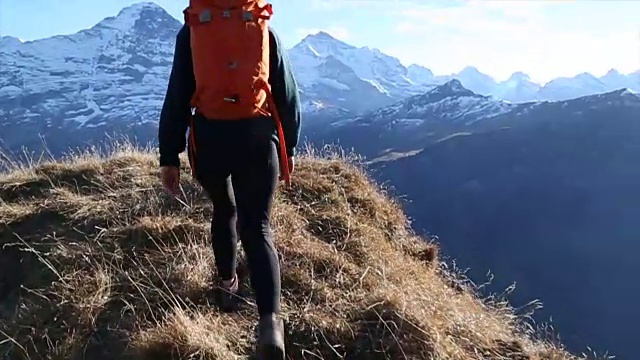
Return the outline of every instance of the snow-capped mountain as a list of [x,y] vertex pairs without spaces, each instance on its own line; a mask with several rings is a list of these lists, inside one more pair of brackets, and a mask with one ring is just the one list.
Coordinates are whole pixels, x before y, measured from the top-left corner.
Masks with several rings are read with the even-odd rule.
[[538,92],[543,87],[531,81],[528,75],[522,72],[516,72],[510,76],[507,80],[495,85],[494,89],[489,92],[495,97],[515,103],[537,100],[539,100]]
[[25,144],[25,133],[34,135],[58,133],[63,134],[72,129],[94,129],[99,132],[145,124],[156,126],[172,61],[175,35],[182,24],[154,3],[139,3],[123,9],[117,16],[106,18],[91,28],[74,34],[21,43],[17,39],[3,38],[0,54],[0,128],[5,146]]
[[20,39],[10,36],[0,36],[0,49],[8,50],[13,49],[23,43]]
[[634,80],[634,74],[627,76],[622,74],[615,69],[611,69],[604,76],[599,79],[604,85],[608,90],[613,90],[622,88],[626,88],[633,89],[637,88],[639,83],[640,77],[636,76]]
[[607,91],[607,86],[599,79],[588,73],[582,73],[572,78],[563,77],[552,80],[539,90],[538,94],[541,99],[558,100],[588,95],[596,93],[602,93]]
[[455,78],[461,81],[464,86],[480,94],[493,94],[498,84],[496,82],[493,78],[487,75],[482,73],[476,68],[471,66],[467,66],[459,73],[453,78]]
[[[341,41],[324,32],[320,32],[306,37],[288,52],[298,81],[303,90],[303,103],[328,104],[358,112],[379,106],[383,106],[424,91],[430,88],[419,75],[412,80],[409,76],[409,70],[401,64],[399,60],[383,53],[376,49],[358,48]],[[430,73],[427,69],[427,78]],[[414,69],[413,75],[417,76]]]
[[444,121],[448,124],[467,124],[498,115],[511,109],[516,105],[487,96],[477,94],[464,87],[459,80],[453,79],[446,83],[435,87],[431,90],[423,94],[413,96],[394,104],[348,120],[338,120],[333,124],[337,125],[355,122],[372,124],[376,123],[383,124],[390,128],[401,126],[405,127],[421,125],[435,121]]
[[165,88],[173,51],[173,39],[181,24],[154,3],[142,3],[124,9],[115,17],[107,18],[91,28],[69,36],[59,36],[3,47],[0,53],[3,65],[0,80],[0,114],[9,120],[19,118],[49,123],[73,121],[80,126],[96,126],[109,121],[125,121],[134,116],[141,121],[153,121],[153,115],[161,100],[159,88]]
[[412,64],[407,69],[407,76],[410,80],[416,84],[419,84],[429,86],[433,84],[434,76],[433,72],[429,69],[420,65]]

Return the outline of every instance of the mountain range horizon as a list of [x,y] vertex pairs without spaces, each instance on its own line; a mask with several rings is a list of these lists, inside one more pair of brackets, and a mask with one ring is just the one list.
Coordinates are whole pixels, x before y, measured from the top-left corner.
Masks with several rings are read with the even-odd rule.
[[[401,64],[408,69],[415,69],[419,71],[426,71],[436,78],[445,78],[458,77],[465,74],[478,74],[489,77],[499,84],[504,84],[516,80],[526,80],[541,87],[558,80],[575,79],[582,77],[589,76],[597,79],[601,81],[611,78],[637,76],[640,82],[640,68],[630,72],[623,72],[612,66],[604,75],[597,76],[591,72],[583,72],[573,75],[567,74],[560,76],[551,78],[547,81],[542,81],[532,80],[530,76],[523,70],[513,72],[508,78],[501,80],[493,76],[479,70],[477,66],[469,64],[457,72],[441,73],[436,73],[431,70],[427,64],[411,63],[409,64]],[[319,30],[305,36],[297,43],[287,48],[288,51],[311,39],[320,38],[328,38],[358,49],[368,50],[380,53],[389,56],[396,58],[391,54],[386,53],[374,47],[364,46],[359,47],[349,44],[349,42],[338,38],[326,30]],[[156,7],[162,9],[168,15],[181,22],[182,20],[175,17],[168,12],[160,5],[154,2],[148,1],[141,1],[125,7],[116,15],[111,15],[107,16],[90,28],[97,26],[105,20],[120,16],[129,10],[135,11],[145,7]],[[82,29],[73,33],[61,34],[56,34],[49,36],[25,41],[17,37],[10,35],[0,35],[0,44],[4,43],[7,44],[17,43],[24,44],[33,43],[55,37],[63,37],[73,35],[81,32],[87,29]]]
[[[547,81],[540,81],[530,80],[539,85],[544,85],[554,80],[562,78],[575,78],[581,75],[590,75],[600,79],[607,76],[618,75],[628,76],[640,74],[640,68],[630,72],[623,72],[612,66],[606,73],[600,76],[597,76],[590,72],[582,72],[572,76],[570,75],[566,75],[552,78]],[[327,31],[323,30],[319,30],[313,33],[310,33],[303,38],[296,44],[288,48],[289,51],[307,40],[318,37],[323,38],[330,38],[332,39],[360,49],[364,49],[381,52],[381,53],[386,54],[379,49],[374,47],[364,46],[359,47],[349,44],[348,40],[343,40]],[[498,80],[498,78],[483,72],[475,66],[471,64],[465,66],[457,72],[441,73],[436,73],[431,70],[427,64],[410,63],[407,65],[403,64],[406,68],[415,67],[424,68],[432,72],[434,76],[455,76],[465,72],[478,72],[488,76],[495,80]],[[500,82],[506,82],[512,79],[526,77],[527,79],[531,79],[530,75],[521,70],[513,72],[510,76]],[[391,54],[386,55],[393,56]]]
[[[0,70],[0,126],[6,131],[16,123],[29,123],[45,134],[54,128],[86,128],[102,133],[105,127],[129,122],[130,115],[132,124],[155,126],[173,56],[175,37],[182,23],[155,2],[141,2],[123,8],[114,16],[106,17],[91,27],[69,35],[59,35],[23,43],[12,37],[0,37],[0,60],[4,66]],[[299,88],[303,112],[312,119],[350,118],[390,106],[417,95],[423,94],[454,79],[459,80],[463,87],[479,95],[488,96],[503,102],[517,104],[541,101],[562,101],[624,89],[640,93],[640,71],[627,76],[614,71],[599,79],[587,73],[571,78],[558,78],[543,86],[533,83],[525,73],[519,71],[506,82],[498,82],[471,65],[454,75],[436,75],[428,68],[416,64],[405,67],[398,59],[374,48],[353,46],[332,36],[326,30],[308,35],[287,51]],[[24,144],[21,134],[15,141]]]

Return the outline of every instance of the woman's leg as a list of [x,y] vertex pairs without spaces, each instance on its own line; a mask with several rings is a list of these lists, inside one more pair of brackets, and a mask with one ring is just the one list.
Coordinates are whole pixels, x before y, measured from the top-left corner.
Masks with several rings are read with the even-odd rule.
[[258,311],[261,316],[276,314],[280,312],[280,290],[281,290],[279,261],[274,244],[273,234],[270,225],[270,217],[278,176],[279,167],[276,146],[271,140],[249,145],[242,151],[240,158],[244,161],[234,164],[232,175],[232,181],[236,202],[243,248],[247,257],[251,283],[255,293]]
[[212,202],[213,206],[213,214],[211,224],[212,245],[214,253],[218,274],[224,283],[235,279],[236,275],[237,257],[237,242],[238,238],[237,234],[236,225],[237,218],[235,201],[229,175],[225,178],[214,177],[206,179],[202,179],[201,183]]

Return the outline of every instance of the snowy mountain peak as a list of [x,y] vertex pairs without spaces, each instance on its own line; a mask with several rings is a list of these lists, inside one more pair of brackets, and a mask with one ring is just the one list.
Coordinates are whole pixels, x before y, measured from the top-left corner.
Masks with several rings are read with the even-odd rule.
[[600,80],[607,84],[610,88],[614,88],[616,89],[626,87],[633,86],[633,81],[629,78],[622,74],[618,71],[614,69],[610,69]]
[[0,36],[0,44],[1,46],[5,46],[21,44],[22,42],[21,40],[15,37],[9,36]]
[[458,74],[461,75],[484,75],[475,67],[471,66],[467,66]]
[[430,94],[434,95],[437,94],[441,96],[447,97],[462,96],[479,96],[472,91],[464,87],[462,83],[458,79],[454,79],[436,87],[427,93],[428,95]]
[[291,49],[292,57],[297,59],[300,58],[306,58],[305,62],[309,62],[313,58],[317,59],[324,58],[331,56],[338,56],[346,52],[357,50],[357,48],[347,44],[333,37],[327,33],[321,31],[315,34],[309,34],[301,41]]
[[428,105],[433,106],[436,104],[451,104],[455,103],[463,107],[471,101],[475,103],[477,101],[483,102],[488,101],[495,101],[487,96],[479,95],[464,87],[460,81],[456,79],[453,79],[441,85],[437,86],[424,94],[413,96],[402,103],[405,108],[421,108]]
[[116,17],[125,19],[128,18],[134,18],[139,19],[145,17],[150,17],[154,16],[163,17],[169,15],[166,10],[157,4],[153,2],[139,2],[126,7],[121,10]]
[[318,47],[322,49],[355,49],[357,48],[344,42],[323,31],[316,32],[318,33],[308,35],[297,45],[294,48],[300,45],[307,46]]
[[429,69],[423,66],[415,64],[413,64],[409,66],[408,69],[410,72],[422,73],[431,77],[435,76],[434,75],[433,72]]
[[432,84],[434,80],[434,76],[433,72],[429,69],[420,65],[412,64],[407,69],[407,76],[414,84],[423,85],[428,85]]
[[21,40],[15,37],[9,36],[0,36],[0,51],[6,52],[10,52],[13,51],[23,44]]
[[599,81],[595,76],[589,73],[585,72],[584,72],[575,76],[575,79],[587,81]]
[[390,106],[379,109],[360,117],[344,122],[356,121],[364,124],[381,123],[389,129],[398,128],[416,127],[425,124],[433,124],[433,121],[445,121],[449,123],[470,124],[476,121],[490,118],[509,111],[514,105],[486,96],[479,95],[464,87],[459,80],[453,79],[423,94],[414,96]]
[[525,82],[529,82],[531,81],[529,75],[526,74],[522,72],[516,72],[512,74],[507,81]]
[[304,93],[317,95],[323,93],[327,94],[332,91],[357,91],[363,94],[371,94],[362,99],[362,103],[369,102],[368,108],[383,105],[405,98],[411,95],[422,93],[428,89],[423,83],[410,80],[407,69],[397,58],[385,54],[379,50],[366,47],[359,48],[339,40],[327,33],[321,31],[317,33],[308,35],[290,50],[289,55]]
[[108,17],[104,19],[94,26],[95,29],[109,29],[124,32],[129,31],[133,29],[138,30],[146,30],[161,29],[161,25],[169,21],[178,22],[160,6],[152,2],[139,2],[122,9],[116,16]]
[[468,89],[473,89],[475,92],[483,94],[490,94],[497,85],[497,82],[491,77],[481,72],[476,68],[471,66],[467,66],[455,77],[461,81],[462,85]]
[[617,90],[603,94],[602,95],[603,97],[607,98],[617,98],[615,97],[622,98],[633,98],[634,102],[640,100],[640,92],[636,91],[627,88],[623,88],[618,90]]
[[605,76],[618,76],[623,75],[620,72],[615,69],[611,68],[613,69],[611,69],[607,72]]
[[340,41],[328,33],[324,31],[318,31],[318,32],[314,34],[310,34],[305,38],[312,39],[319,39],[327,41]]

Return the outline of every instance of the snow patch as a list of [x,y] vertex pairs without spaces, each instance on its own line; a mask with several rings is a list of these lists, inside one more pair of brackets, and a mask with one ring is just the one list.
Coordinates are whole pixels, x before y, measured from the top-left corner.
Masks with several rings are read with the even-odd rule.
[[333,79],[327,78],[322,78],[318,79],[319,84],[320,83],[334,88],[338,90],[344,91],[348,91],[351,89],[348,85],[341,83],[338,81]]
[[452,134],[451,134],[435,141],[435,143],[440,143],[457,137],[468,136],[472,135],[472,133],[468,132],[460,132]]
[[0,97],[12,97],[20,95],[22,93],[22,89],[20,87],[13,85],[9,85],[1,88],[0,89]]
[[385,94],[389,94],[389,91],[385,89],[382,85],[375,80],[369,79],[362,79],[366,82],[372,85],[373,86],[382,93]]
[[403,126],[410,127],[416,127],[421,125],[425,123],[425,119],[406,118],[402,118],[404,119],[399,119],[395,121],[396,124],[405,125]]

